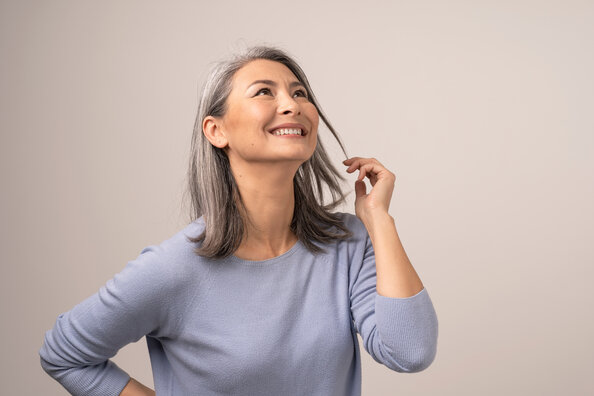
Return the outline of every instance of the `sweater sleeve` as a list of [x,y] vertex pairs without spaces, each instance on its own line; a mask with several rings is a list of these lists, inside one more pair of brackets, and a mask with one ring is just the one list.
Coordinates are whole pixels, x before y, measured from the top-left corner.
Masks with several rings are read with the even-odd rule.
[[438,321],[433,305],[426,288],[412,296],[404,298],[393,298],[379,295],[376,290],[376,272],[374,251],[370,238],[361,222],[362,231],[359,227],[360,245],[359,254],[355,254],[355,262],[351,264],[351,275],[350,288],[351,310],[355,328],[362,338],[364,347],[374,360],[397,372],[418,372],[427,368],[434,360],[436,353],[438,330]]
[[130,379],[129,375],[109,359],[115,355],[120,348],[129,343],[138,341],[144,335],[157,331],[164,315],[163,301],[167,299],[167,294],[164,290],[163,273],[159,255],[160,247],[152,245],[144,248],[135,260],[128,262],[124,269],[107,282],[98,292],[81,302],[69,311],[59,315],[52,329],[46,332],[44,342],[39,352],[42,368],[73,395],[101,396],[112,395],[119,395]]

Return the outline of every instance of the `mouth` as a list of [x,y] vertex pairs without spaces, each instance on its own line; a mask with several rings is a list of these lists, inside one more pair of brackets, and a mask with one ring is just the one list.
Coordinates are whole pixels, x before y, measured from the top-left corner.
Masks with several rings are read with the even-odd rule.
[[280,128],[270,132],[272,135],[277,136],[305,136],[306,134],[303,129],[295,128]]
[[298,137],[302,137],[307,135],[308,133],[304,126],[300,124],[284,124],[273,128],[267,132],[275,136]]

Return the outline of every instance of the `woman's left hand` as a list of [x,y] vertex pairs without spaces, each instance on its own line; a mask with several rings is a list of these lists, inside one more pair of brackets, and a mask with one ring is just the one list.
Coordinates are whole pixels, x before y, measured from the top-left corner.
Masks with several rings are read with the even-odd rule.
[[[351,173],[358,169],[360,174],[355,182],[355,191],[356,195],[355,206],[355,213],[360,220],[366,225],[370,224],[373,216],[388,214],[388,210],[394,188],[396,176],[382,165],[379,161],[374,158],[351,157],[342,163],[349,167],[345,170],[349,173]],[[372,188],[368,195],[367,190],[364,180],[365,177],[369,178]]]

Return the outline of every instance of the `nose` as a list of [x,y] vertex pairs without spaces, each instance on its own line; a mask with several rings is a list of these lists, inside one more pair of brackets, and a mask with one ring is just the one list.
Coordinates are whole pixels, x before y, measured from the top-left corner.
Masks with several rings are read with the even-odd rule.
[[297,115],[301,114],[300,107],[299,103],[295,99],[289,95],[280,95],[279,97],[278,112],[281,114],[297,114]]

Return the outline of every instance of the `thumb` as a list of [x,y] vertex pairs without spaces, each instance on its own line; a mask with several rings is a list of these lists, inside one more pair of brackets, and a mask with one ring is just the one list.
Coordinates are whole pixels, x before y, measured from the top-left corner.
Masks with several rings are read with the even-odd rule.
[[366,187],[365,182],[361,180],[357,180],[355,183],[355,188],[356,198],[358,198],[365,195],[366,193]]

